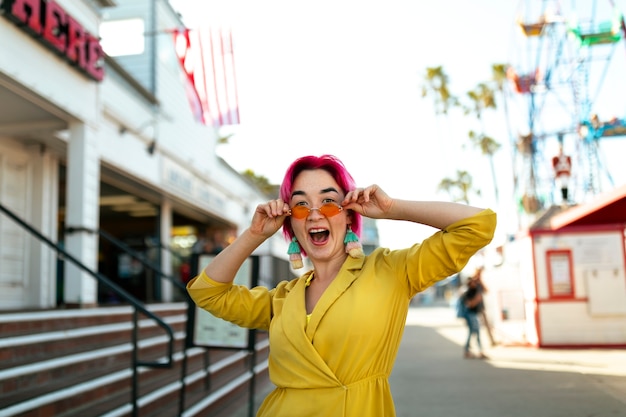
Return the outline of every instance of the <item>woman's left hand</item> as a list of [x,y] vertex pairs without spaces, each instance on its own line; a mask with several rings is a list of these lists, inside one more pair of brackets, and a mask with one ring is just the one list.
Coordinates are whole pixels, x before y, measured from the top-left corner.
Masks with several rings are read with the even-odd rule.
[[342,202],[342,206],[346,209],[350,209],[360,214],[370,218],[389,218],[388,214],[392,208],[394,200],[387,195],[380,187],[374,184],[364,188],[358,188],[352,191],[348,192]]

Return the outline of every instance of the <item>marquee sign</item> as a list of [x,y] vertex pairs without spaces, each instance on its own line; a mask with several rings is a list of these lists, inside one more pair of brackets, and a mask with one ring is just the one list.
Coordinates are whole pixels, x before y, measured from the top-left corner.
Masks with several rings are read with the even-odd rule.
[[3,15],[47,47],[58,53],[62,58],[89,77],[97,81],[102,81],[104,74],[103,61],[104,53],[98,38],[89,33],[71,16],[53,0],[5,0],[0,2],[0,9]]

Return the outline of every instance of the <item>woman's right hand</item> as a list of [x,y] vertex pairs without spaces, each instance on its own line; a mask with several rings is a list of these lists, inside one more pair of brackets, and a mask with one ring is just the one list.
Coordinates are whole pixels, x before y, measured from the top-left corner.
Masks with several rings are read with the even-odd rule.
[[268,238],[277,232],[283,224],[285,219],[289,214],[290,208],[281,198],[257,205],[250,228],[250,232]]

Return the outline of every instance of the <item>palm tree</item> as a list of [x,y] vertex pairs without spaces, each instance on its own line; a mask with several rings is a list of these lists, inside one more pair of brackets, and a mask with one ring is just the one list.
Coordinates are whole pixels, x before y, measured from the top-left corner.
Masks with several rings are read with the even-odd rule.
[[504,117],[508,136],[511,143],[511,156],[512,160],[511,167],[512,167],[513,189],[516,190],[518,186],[518,180],[515,165],[516,162],[515,155],[517,147],[517,135],[513,135],[511,125],[508,106],[508,101],[505,92],[505,85],[508,81],[507,73],[511,65],[499,63],[499,64],[492,64],[492,80],[495,86],[495,90],[499,93],[503,104]]
[[497,202],[499,200],[499,189],[497,183],[497,176],[495,171],[494,158],[494,154],[501,148],[501,144],[491,137],[484,134],[479,134],[473,131],[469,131],[468,135],[471,143],[476,147],[480,149],[482,154],[488,156],[494,189],[494,194]]
[[267,177],[261,175],[257,175],[252,169],[247,169],[240,174],[249,179],[264,193],[273,198],[277,198],[279,190],[279,186],[271,183]]
[[454,144],[449,143],[455,136],[450,133],[452,123],[442,123],[444,116],[447,120],[450,116],[449,111],[460,104],[457,97],[452,94],[449,88],[449,79],[442,66],[425,68],[424,81],[421,87],[421,94],[422,98],[430,97],[433,101],[433,108],[435,115],[436,131],[438,136],[437,140],[439,147],[443,152],[450,147],[455,147]]
[[[498,92],[501,97],[503,105],[503,109],[508,133],[512,141],[514,140],[511,128],[508,106],[508,102],[507,98],[505,94],[505,90],[504,85],[508,82],[507,73],[510,66],[507,64],[492,64],[492,80],[495,86],[495,90]],[[516,143],[512,143],[513,147]]]
[[474,90],[469,91],[466,95],[470,98],[472,106],[471,108],[467,107],[465,108],[466,114],[472,112],[476,115],[478,119],[482,121],[482,112],[486,109],[490,108],[495,109],[497,108],[494,91],[485,83],[479,83]]
[[471,107],[465,107],[465,114],[473,113],[479,121],[483,133],[477,133],[471,130],[468,134],[471,142],[480,149],[482,154],[487,156],[489,160],[496,202],[499,202],[499,189],[497,183],[497,179],[494,162],[494,154],[498,151],[501,146],[498,142],[485,134],[484,121],[482,117],[483,111],[490,108],[497,109],[494,92],[486,83],[479,83],[475,89],[468,92],[467,96],[470,100]]
[[434,105],[435,114],[438,115],[442,114],[447,115],[449,110],[453,107],[458,105],[458,98],[452,95],[448,87],[449,79],[442,66],[426,68],[426,73],[424,77],[424,84],[422,85],[421,94],[423,98],[429,96],[429,95],[433,97],[435,106]]
[[452,201],[457,202],[463,202],[469,205],[469,196],[470,192],[473,192],[480,197],[480,190],[473,188],[473,178],[467,171],[461,170],[456,170],[456,179],[445,178],[438,184],[438,189],[448,193]]

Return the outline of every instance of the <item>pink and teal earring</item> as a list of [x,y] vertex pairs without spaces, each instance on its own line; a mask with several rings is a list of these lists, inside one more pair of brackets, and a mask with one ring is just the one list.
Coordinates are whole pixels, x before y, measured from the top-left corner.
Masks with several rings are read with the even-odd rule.
[[363,251],[362,246],[357,235],[353,232],[349,224],[348,227],[345,238],[344,237],[345,251],[353,258],[359,258],[365,256]]
[[287,253],[288,253],[292,268],[297,269],[303,268],[303,263],[300,248],[295,235],[289,245]]

